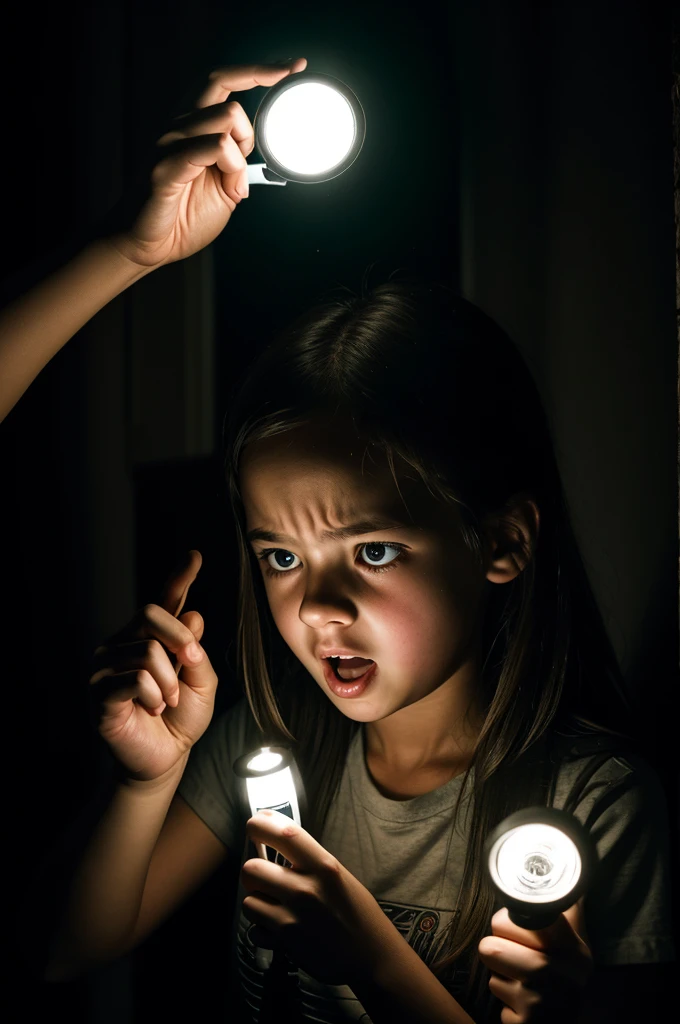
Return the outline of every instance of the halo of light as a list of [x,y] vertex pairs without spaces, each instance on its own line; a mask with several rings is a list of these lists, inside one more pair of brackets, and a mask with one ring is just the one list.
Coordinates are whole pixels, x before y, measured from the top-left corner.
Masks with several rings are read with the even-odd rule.
[[540,822],[523,824],[511,829],[498,838],[492,846],[488,860],[489,869],[492,879],[499,889],[508,895],[528,903],[537,904],[552,902],[563,899],[576,887],[581,875],[582,863],[577,846],[571,838],[556,827]]
[[346,84],[330,75],[302,72],[283,79],[268,90],[256,112],[253,122],[256,147],[265,159],[266,180],[280,178],[282,182],[293,181],[310,183],[330,180],[346,170],[356,159],[363,145],[366,125],[364,111],[356,95]]
[[340,164],[351,150],[356,135],[356,124],[352,109],[345,96],[329,86],[314,82],[304,82],[281,94],[274,100],[267,114],[264,129],[270,149],[280,164],[291,172],[314,175],[329,171]]

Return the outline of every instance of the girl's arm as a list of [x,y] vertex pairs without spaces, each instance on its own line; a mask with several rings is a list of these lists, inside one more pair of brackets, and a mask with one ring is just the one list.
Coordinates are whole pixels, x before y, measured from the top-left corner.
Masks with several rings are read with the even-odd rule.
[[[122,955],[137,921],[151,859],[188,757],[186,756],[163,778],[149,782],[119,782],[114,786],[105,810],[79,850],[70,852],[76,867],[71,877],[65,906],[58,920],[42,921],[37,930],[39,936],[49,936],[49,950],[43,978],[48,981],[72,980],[95,964],[115,959]],[[48,863],[43,866],[42,877],[52,874]],[[30,948],[31,938],[25,937],[29,957],[35,952]],[[35,910],[25,916],[35,921]]]
[[0,422],[4,419],[47,363],[98,311],[137,280],[155,269],[130,262],[106,237],[89,243],[76,256],[21,297],[9,304],[0,314]]
[[368,979],[352,979],[351,988],[374,1024],[475,1024],[473,1019],[437,978],[416,952],[400,935],[396,933],[401,942],[395,945],[394,955],[387,948],[381,973]]
[[[186,757],[161,781],[153,783],[117,783],[105,810],[79,850],[69,853],[76,866],[72,872],[65,904],[47,920],[44,908],[50,901],[42,889],[55,886],[52,863],[46,862],[39,880],[22,912],[21,931],[25,958],[40,979],[51,983],[75,980],[99,964],[116,960],[136,947],[221,865],[229,851],[175,792],[186,765]],[[37,945],[48,952],[39,954]]]

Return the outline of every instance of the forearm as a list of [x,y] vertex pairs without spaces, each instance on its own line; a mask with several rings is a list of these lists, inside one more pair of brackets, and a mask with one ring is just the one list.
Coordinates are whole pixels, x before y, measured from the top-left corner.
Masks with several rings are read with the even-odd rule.
[[90,838],[70,883],[66,907],[51,939],[45,977],[47,981],[70,980],[93,964],[113,959],[123,954],[137,921],[153,851],[188,759],[187,754],[159,784],[117,783],[110,802]]
[[397,942],[390,942],[380,967],[370,978],[355,978],[350,983],[350,987],[374,1024],[476,1024],[473,1020],[441,983],[402,936],[396,932]]
[[148,268],[137,267],[122,255],[104,238],[89,243],[73,258],[0,312],[0,422],[4,419],[42,369],[73,335],[111,300],[140,278],[151,272]]

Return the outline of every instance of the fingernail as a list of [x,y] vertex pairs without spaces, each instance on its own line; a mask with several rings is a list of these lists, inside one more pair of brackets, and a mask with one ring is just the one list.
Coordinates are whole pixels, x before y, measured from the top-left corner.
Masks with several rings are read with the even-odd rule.
[[236,187],[237,194],[243,198],[248,197],[249,193],[248,171],[246,170],[243,175],[239,183]]

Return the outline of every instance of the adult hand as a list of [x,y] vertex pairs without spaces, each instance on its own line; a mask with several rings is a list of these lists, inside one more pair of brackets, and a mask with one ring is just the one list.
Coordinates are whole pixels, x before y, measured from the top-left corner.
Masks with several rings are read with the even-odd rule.
[[106,240],[135,265],[153,269],[185,258],[205,247],[218,236],[247,192],[246,158],[254,149],[254,129],[241,104],[230,98],[232,94],[259,86],[271,87],[288,75],[306,70],[306,58],[297,58],[284,65],[237,65],[222,67],[211,72],[193,110],[176,117],[156,143],[156,157],[149,181],[144,183],[147,195],[123,230],[110,235]]
[[510,920],[507,908],[502,908],[491,918],[492,935],[483,937],[478,946],[479,957],[492,972],[489,982],[489,991],[505,1004],[500,1016],[501,1024],[539,1024],[572,1024],[577,1018],[585,987],[594,969],[592,953],[564,912],[547,928],[532,930],[521,928]]

